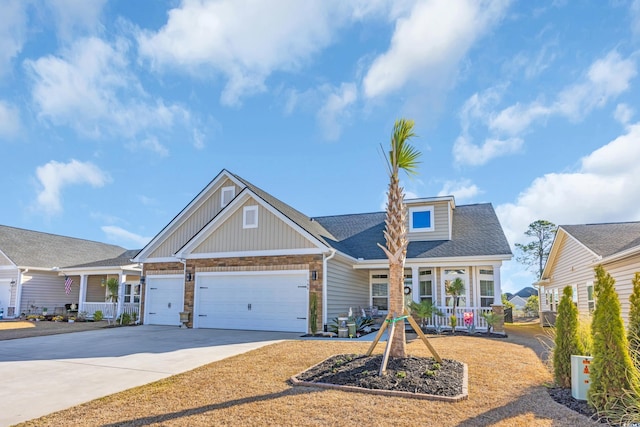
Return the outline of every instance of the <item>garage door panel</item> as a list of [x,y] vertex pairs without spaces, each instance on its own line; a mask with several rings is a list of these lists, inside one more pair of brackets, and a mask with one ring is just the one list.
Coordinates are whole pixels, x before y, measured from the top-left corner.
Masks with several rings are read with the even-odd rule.
[[308,293],[307,284],[308,272],[277,273],[269,272],[262,272],[258,274],[197,274],[196,281],[198,322],[196,327],[278,331],[306,332],[307,326],[306,314]]
[[183,310],[184,304],[184,282],[182,276],[176,277],[155,277],[147,276],[146,305],[146,316],[145,323],[156,325],[180,325],[179,314]]

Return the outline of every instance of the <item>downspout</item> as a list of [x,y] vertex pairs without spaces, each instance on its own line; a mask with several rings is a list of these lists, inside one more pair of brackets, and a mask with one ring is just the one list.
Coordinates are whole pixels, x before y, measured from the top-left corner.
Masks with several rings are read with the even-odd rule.
[[327,274],[327,262],[334,257],[336,253],[336,249],[330,249],[330,253],[329,257],[323,254],[323,270],[322,274],[323,278],[322,303],[322,309],[323,313],[322,315],[323,321],[323,325],[328,325],[327,314],[328,316],[327,307],[327,291],[328,293],[327,285],[328,281]]

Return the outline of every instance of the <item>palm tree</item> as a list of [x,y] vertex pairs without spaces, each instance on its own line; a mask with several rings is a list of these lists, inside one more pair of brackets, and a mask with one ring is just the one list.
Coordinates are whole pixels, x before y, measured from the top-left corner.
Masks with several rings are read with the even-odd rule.
[[[391,139],[391,148],[388,154],[387,164],[390,181],[387,194],[387,204],[384,234],[387,246],[378,245],[383,249],[389,260],[389,313],[400,316],[404,313],[404,265],[407,247],[406,210],[404,203],[404,191],[399,182],[399,171],[403,170],[410,175],[417,174],[417,167],[421,153],[408,143],[409,139],[416,136],[413,131],[414,124],[413,120],[400,119],[395,122]],[[406,357],[406,346],[403,319],[398,325],[398,332],[394,333],[389,353],[390,357]]]
[[[456,313],[460,296],[465,292],[465,288],[463,280],[458,277],[453,280],[445,282],[445,289],[446,293],[452,297],[453,301],[453,312],[451,318],[452,320],[452,327],[454,333],[457,322]],[[453,319],[455,316],[456,320],[454,322]]]
[[106,283],[108,294],[106,297],[106,301],[110,301],[113,305],[113,315],[112,319],[115,325],[116,321],[116,315],[118,299],[119,282],[118,279],[112,277],[108,279]]
[[430,318],[434,315],[441,316],[442,312],[429,300],[424,300],[419,303],[412,300],[409,304],[409,309],[411,310],[411,314],[414,315],[421,320],[421,327],[424,331],[425,325],[425,319]]

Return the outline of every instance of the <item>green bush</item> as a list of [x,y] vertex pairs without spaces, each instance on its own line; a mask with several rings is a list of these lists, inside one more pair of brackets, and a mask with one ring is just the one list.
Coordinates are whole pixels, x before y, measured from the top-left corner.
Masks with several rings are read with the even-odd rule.
[[318,297],[316,293],[311,293],[310,310],[310,330],[313,335],[317,334],[318,329],[317,322],[318,301]]
[[576,306],[573,302],[572,293],[572,286],[568,286],[563,289],[563,295],[559,304],[557,316],[555,323],[555,346],[553,355],[554,377],[555,381],[560,387],[567,388],[571,387],[571,355],[584,355],[584,349],[578,337],[578,310]]
[[627,334],[629,345],[629,350],[636,368],[640,370],[640,273],[636,272],[633,281],[632,279],[633,290],[629,299],[630,305],[629,316],[629,320]]
[[593,360],[591,364],[590,378],[591,382],[588,394],[588,403],[602,416],[607,417],[620,410],[629,396],[637,396],[640,391],[639,380],[629,352],[627,339],[625,333],[618,296],[614,287],[615,281],[601,266],[597,266],[595,270],[596,280],[594,284],[594,293],[596,301],[596,305],[592,321],[593,347]]
[[131,322],[131,315],[128,313],[122,313],[118,318],[118,323],[122,325],[129,325]]
[[97,310],[96,312],[95,310],[93,317],[94,321],[99,321],[103,320],[104,316],[102,311],[101,310]]

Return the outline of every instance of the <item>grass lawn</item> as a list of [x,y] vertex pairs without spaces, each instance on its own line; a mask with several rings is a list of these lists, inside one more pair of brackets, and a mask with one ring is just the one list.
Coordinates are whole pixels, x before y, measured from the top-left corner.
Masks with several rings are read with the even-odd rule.
[[[26,426],[148,426],[275,425],[286,426],[327,425],[402,426],[409,425],[432,426],[586,426],[598,424],[552,401],[543,385],[553,379],[533,350],[510,339],[494,339],[459,336],[438,336],[430,340],[442,357],[459,360],[469,365],[469,399],[458,403],[447,403],[310,388],[291,387],[287,382],[290,377],[336,353],[364,353],[370,343],[319,341],[289,341],[275,344],[148,385],[116,394],[22,424]],[[430,353],[418,339],[408,345],[409,354],[428,357]],[[376,353],[382,353],[383,345],[379,344]]]

